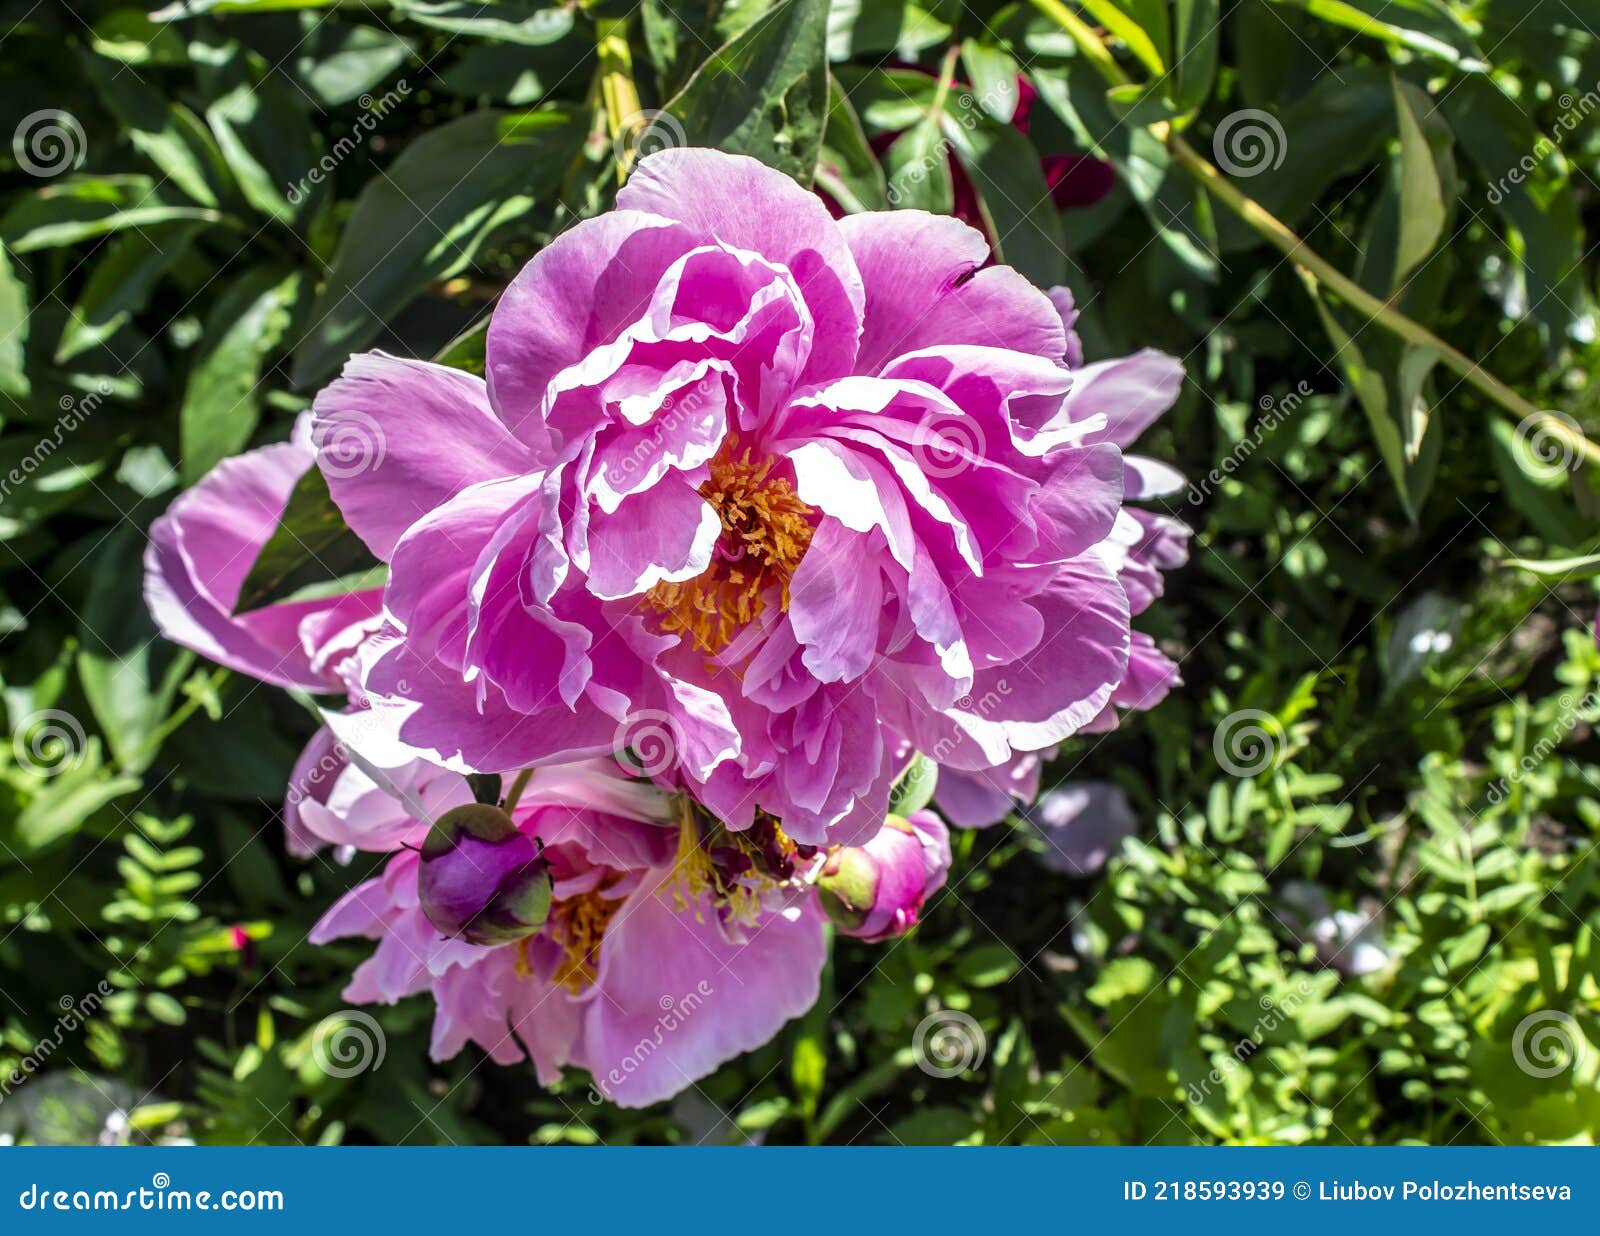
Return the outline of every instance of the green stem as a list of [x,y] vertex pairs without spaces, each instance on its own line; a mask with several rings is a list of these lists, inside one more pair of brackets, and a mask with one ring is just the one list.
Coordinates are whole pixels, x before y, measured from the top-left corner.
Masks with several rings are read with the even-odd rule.
[[622,139],[618,149],[617,170],[619,184],[625,181],[634,158],[634,151],[628,139],[628,129],[636,129],[642,122],[642,105],[634,79],[630,45],[628,41],[628,18],[596,20],[599,82],[610,134],[614,142]]
[[[1555,437],[1592,462],[1600,462],[1600,448],[1579,430],[1551,412],[1541,410],[1460,351],[1387,302],[1371,294],[1310,248],[1292,229],[1243,192],[1163,121],[1150,126],[1151,132],[1162,138],[1173,159],[1191,173],[1212,195],[1267,241],[1355,310],[1408,343],[1435,351],[1441,361],[1509,414]],[[1058,0],[1033,0],[1035,7],[1058,23],[1110,85],[1126,85],[1132,80],[1116,61],[1101,35]]]
[[512,814],[516,808],[525,789],[533,774],[533,769],[529,768],[521,771],[514,780],[510,790],[505,797],[502,808],[508,816]]

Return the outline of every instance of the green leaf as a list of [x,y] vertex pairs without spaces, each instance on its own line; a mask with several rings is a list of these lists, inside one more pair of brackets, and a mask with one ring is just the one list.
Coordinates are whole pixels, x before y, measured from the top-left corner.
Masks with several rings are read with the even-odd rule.
[[15,254],[74,244],[129,228],[182,220],[214,222],[224,218],[218,211],[192,205],[146,175],[116,175],[103,177],[76,177],[51,185],[21,199],[0,220],[0,241]]
[[144,530],[124,525],[96,548],[105,566],[95,572],[80,622],[78,670],[86,698],[120,768],[128,773],[142,772],[156,755],[159,735],[180,686],[193,663],[193,655],[162,640],[142,599]]
[[978,194],[980,208],[1000,259],[1015,267],[1036,284],[1046,288],[1064,281],[1067,265],[1059,215],[1042,173],[1039,155],[1027,137],[1014,128],[971,106],[960,112],[960,99],[948,101],[942,128]]
[[493,5],[463,0],[432,2],[428,0],[393,0],[395,10],[401,15],[431,28],[525,46],[541,46],[558,41],[573,30],[573,7],[569,5],[552,5],[536,0],[507,0]]
[[978,106],[999,122],[1009,125],[1015,114],[1019,99],[1018,76],[1021,68],[1015,59],[1002,49],[989,46],[975,39],[967,39],[962,43],[961,58],[970,82],[971,92]]
[[1481,70],[1487,67],[1469,32],[1445,4],[1437,0],[1273,0],[1279,4],[1299,8],[1324,21],[1380,39],[1389,44],[1441,59],[1467,70]]
[[828,19],[828,55],[832,61],[842,61],[864,55],[879,55],[892,52],[902,60],[913,61],[922,50],[947,42],[961,13],[960,0],[832,0]]
[[296,351],[292,378],[301,388],[321,382],[430,283],[447,278],[468,266],[487,236],[499,226],[530,211],[538,198],[554,194],[584,137],[583,117],[575,110],[549,107],[530,112],[479,111],[442,125],[410,143],[387,171],[370,181],[357,198],[334,255],[328,276],[310,314],[314,327]]
[[870,148],[858,117],[847,94],[836,79],[830,82],[829,107],[825,133],[816,173],[816,183],[848,212],[889,209],[884,170]]
[[1393,287],[1402,284],[1413,269],[1430,255],[1444,232],[1448,211],[1432,148],[1409,93],[1396,79],[1393,86],[1400,141],[1399,186],[1399,233]]
[[280,222],[291,223],[305,211],[316,186],[306,187],[307,179],[317,161],[317,146],[301,106],[301,98],[273,78],[261,82],[240,84],[209,107],[205,115],[243,196],[251,207]]
[[570,44],[556,44],[544,50],[515,45],[485,44],[470,47],[444,71],[440,84],[451,94],[465,98],[486,98],[499,105],[519,107],[537,103],[546,94],[549,82],[559,82],[569,73],[578,76],[593,72],[582,63],[582,57],[594,53],[587,44],[575,49]]
[[55,360],[60,364],[107,341],[137,312],[145,306],[156,284],[187,252],[201,225],[188,224],[169,229],[157,228],[141,229],[115,237],[99,256],[63,330],[55,352]]
[[1219,277],[1218,232],[1210,201],[1190,174],[1173,164],[1165,143],[1148,129],[1123,122],[1114,112],[1096,74],[1035,71],[1032,79],[1044,104],[1073,132],[1081,148],[1111,162],[1149,222],[1152,230],[1198,277],[1213,282]]
[[243,613],[287,599],[303,588],[373,568],[374,560],[363,542],[349,529],[331,496],[320,468],[311,467],[292,490],[273,534],[262,547],[241,586],[234,613]]
[[142,783],[138,776],[112,774],[103,764],[98,739],[90,738],[80,756],[45,783],[17,816],[14,827],[17,840],[26,853],[38,852],[75,833],[89,817],[115,799],[141,789]]
[[205,333],[206,347],[190,373],[180,413],[180,442],[184,485],[191,485],[224,458],[243,449],[259,422],[261,374],[266,357],[278,346],[290,323],[290,311],[299,287],[299,272],[285,274],[281,268],[271,265],[252,269],[223,291],[211,312]]
[[[1252,126],[1245,117],[1231,125],[1226,117],[1214,130],[1212,148],[1214,161],[1236,178],[1255,201],[1292,228],[1308,215],[1340,176],[1378,161],[1380,148],[1394,135],[1395,105],[1390,72],[1373,65],[1359,65],[1319,80],[1304,98],[1274,116],[1278,132],[1273,132],[1271,119]],[[1259,234],[1229,212],[1219,227],[1224,252],[1254,247],[1262,243]],[[1243,171],[1231,169],[1225,156],[1230,156]],[[1252,135],[1261,138],[1256,146],[1245,142]]]
[[681,125],[685,142],[752,156],[809,186],[815,171],[828,109],[828,79],[825,41],[828,12],[828,0],[785,0],[717,50],[696,71],[665,109]]
[[884,154],[884,166],[887,177],[887,199],[892,207],[900,209],[921,209],[936,214],[949,214],[953,208],[953,182],[949,165],[949,147],[936,119],[929,115],[897,137]]
[[363,25],[352,25],[305,13],[300,20],[306,35],[297,50],[295,69],[298,80],[327,107],[336,107],[351,102],[383,81],[409,58],[413,50],[412,43],[387,30]]
[[25,347],[28,336],[30,320],[27,290],[12,268],[10,257],[4,247],[0,247],[0,392],[18,399],[25,398],[30,392],[30,383],[25,370]]
[[1441,96],[1440,105],[1456,135],[1458,144],[1489,184],[1486,197],[1509,225],[1511,245],[1519,276],[1505,299],[1506,313],[1515,318],[1532,316],[1555,334],[1585,334],[1593,325],[1594,305],[1586,285],[1582,259],[1587,246],[1578,204],[1565,161],[1558,148],[1541,134],[1518,102],[1506,97],[1493,83],[1482,77],[1469,77],[1456,82]]
[[1165,76],[1169,52],[1168,23],[1165,0],[1078,0],[1082,7],[1086,10],[1117,39],[1121,40],[1152,75],[1157,78]]
[[1568,578],[1589,578],[1600,573],[1600,553],[1540,561],[1517,558],[1506,558],[1507,565],[1545,577]]
[[[1434,475],[1439,447],[1437,428],[1429,435],[1430,419],[1421,389],[1438,356],[1429,349],[1406,344],[1390,377],[1378,367],[1376,358],[1369,360],[1356,340],[1359,332],[1346,331],[1333,307],[1325,301],[1311,276],[1302,272],[1326,331],[1333,342],[1337,359],[1368,419],[1375,441],[1409,519],[1415,522]],[[1382,340],[1372,339],[1369,346],[1382,346]]]
[[158,91],[147,85],[133,72],[95,55],[83,54],[79,58],[97,91],[134,146],[188,196],[205,207],[216,207],[219,203],[215,185],[226,181],[226,169],[215,141],[187,106],[168,102]]
[[1535,450],[1534,435],[1522,433],[1506,419],[1495,416],[1490,423],[1490,454],[1495,472],[1511,505],[1524,516],[1542,538],[1555,545],[1580,545],[1594,533],[1593,524],[1578,513],[1568,495],[1565,468],[1544,458]]
[[1179,113],[1191,113],[1199,109],[1210,96],[1217,70],[1219,33],[1221,21],[1220,0],[1176,0],[1173,11],[1175,59],[1171,77],[1171,97]]

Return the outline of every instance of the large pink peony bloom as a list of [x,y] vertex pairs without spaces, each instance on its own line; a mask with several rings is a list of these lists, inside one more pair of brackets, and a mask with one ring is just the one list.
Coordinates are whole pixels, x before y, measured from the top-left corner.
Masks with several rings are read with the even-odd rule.
[[[312,933],[313,943],[356,934],[379,940],[373,956],[358,968],[344,994],[351,1001],[387,1003],[428,991],[436,1002],[432,1055],[444,1060],[472,1041],[502,1065],[529,1057],[547,1085],[567,1066],[588,1069],[599,1092],[623,1106],[641,1106],[669,1097],[741,1052],[758,1047],[815,1001],[826,950],[822,913],[802,880],[778,879],[736,859],[751,852],[732,837],[726,850],[683,845],[687,823],[672,825],[684,802],[621,775],[610,760],[536,771],[515,812],[516,827],[541,843],[553,878],[553,906],[540,931],[516,943],[484,946],[444,937],[425,912],[418,891],[419,854],[408,850],[391,859],[381,876],[356,887],[329,911]],[[326,817],[311,816],[306,823],[316,830]]]
[[[642,160],[611,213],[579,224],[542,251],[507,289],[488,330],[487,380],[379,354],[359,355],[317,400],[315,437],[332,492],[351,525],[392,569],[385,602],[391,637],[366,646],[362,685],[387,742],[459,769],[500,771],[638,746],[636,729],[666,744],[676,773],[700,801],[735,828],[774,815],[796,841],[866,841],[881,824],[900,739],[956,769],[984,769],[1049,746],[1101,717],[1129,673],[1131,604],[1105,546],[1116,532],[1124,472],[1117,425],[1141,415],[1120,405],[1118,383],[1096,379],[1089,392],[1095,411],[1069,408],[1068,334],[1052,301],[1009,268],[988,267],[984,238],[960,222],[908,210],[832,220],[817,198],[755,161],[704,150],[666,150]],[[375,438],[368,467],[353,466],[345,445]]]
[[[1049,295],[1062,316],[1075,381],[1062,406],[1067,418],[1095,427],[1088,441],[1110,441],[1125,450],[1173,404],[1181,384],[1182,370],[1177,360],[1148,348],[1130,356],[1084,365],[1075,327],[1077,311],[1069,290],[1056,287]],[[1095,548],[1115,574],[1136,617],[1164,592],[1164,574],[1187,563],[1190,529],[1177,518],[1126,506],[1118,512],[1110,535]],[[987,827],[1038,797],[1043,763],[1055,756],[1054,748],[1018,753],[1008,760],[981,771],[947,767],[939,777],[936,801],[951,823],[963,827]],[[1119,709],[1145,710],[1156,706],[1180,680],[1178,667],[1145,632],[1132,631],[1128,670],[1100,714],[1082,728],[1089,733],[1115,728]],[[1185,482],[1176,469],[1148,457],[1124,454],[1125,498],[1132,500],[1164,499],[1181,490]]]
[[290,441],[257,449],[223,461],[153,523],[145,557],[145,600],[163,636],[234,670],[278,686],[321,692],[345,692],[352,654],[362,639],[376,628],[382,593],[377,588],[323,599],[279,603],[238,615],[232,613],[251,566],[278,524],[293,487],[314,463],[309,420],[303,417]]

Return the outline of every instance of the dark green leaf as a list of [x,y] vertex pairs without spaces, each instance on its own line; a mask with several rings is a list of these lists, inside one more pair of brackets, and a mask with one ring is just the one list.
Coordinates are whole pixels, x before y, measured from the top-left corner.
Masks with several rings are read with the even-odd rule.
[[25,349],[30,323],[27,290],[14,271],[9,254],[0,246],[0,392],[18,399],[28,396],[30,385],[24,366]]
[[145,175],[117,175],[104,177],[76,177],[44,188],[21,200],[0,219],[0,239],[14,254],[73,244],[129,228],[181,220],[216,222],[223,217],[218,211],[193,205]]
[[157,281],[185,255],[201,225],[190,224],[175,227],[139,229],[115,237],[98,257],[57,345],[54,359],[61,364],[111,338],[148,301]]
[[808,185],[816,169],[828,107],[828,80],[825,43],[828,9],[827,0],[786,0],[728,42],[703,63],[665,109],[680,123],[686,143],[750,155]]
[[357,198],[323,287],[310,314],[314,327],[296,351],[293,378],[302,388],[323,380],[426,286],[466,268],[490,232],[533,208],[536,200],[555,193],[585,133],[582,118],[574,111],[550,107],[529,113],[475,112],[432,130],[407,147],[384,174],[372,180]]
[[234,612],[243,613],[287,599],[301,589],[373,568],[373,558],[363,542],[349,529],[331,496],[321,470],[312,466],[292,490],[274,533],[263,546],[241,586]]
[[947,105],[943,130],[979,196],[980,208],[1001,259],[1014,266],[1038,286],[1047,287],[1061,283],[1066,274],[1066,260],[1059,215],[1042,174],[1038,152],[1020,131],[973,107],[961,111],[959,99]]
[[223,292],[210,315],[205,336],[206,348],[191,371],[180,414],[180,436],[184,484],[193,484],[221,460],[246,446],[259,420],[261,374],[266,357],[277,347],[289,325],[290,312],[299,284],[299,272],[287,274],[277,266],[263,266],[247,272]]
[[830,82],[829,110],[825,134],[816,174],[817,185],[850,212],[889,209],[885,173],[871,150],[851,102],[838,81]]

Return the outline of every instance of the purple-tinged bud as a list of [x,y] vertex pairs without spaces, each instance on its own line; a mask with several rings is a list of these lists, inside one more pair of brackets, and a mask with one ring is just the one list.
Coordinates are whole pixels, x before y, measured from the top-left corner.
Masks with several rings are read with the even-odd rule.
[[444,935],[478,945],[492,946],[514,942],[536,933],[549,915],[552,893],[551,879],[538,842],[519,831],[509,816],[496,806],[472,802],[443,813],[433,825],[422,846],[418,885],[421,907],[432,924]]
[[944,884],[950,861],[949,835],[942,821],[930,811],[917,811],[907,818],[890,814],[879,832],[863,846],[839,848],[829,852],[817,881],[820,905],[843,933],[870,941],[878,941],[902,935],[916,924],[925,899]]

